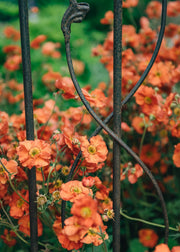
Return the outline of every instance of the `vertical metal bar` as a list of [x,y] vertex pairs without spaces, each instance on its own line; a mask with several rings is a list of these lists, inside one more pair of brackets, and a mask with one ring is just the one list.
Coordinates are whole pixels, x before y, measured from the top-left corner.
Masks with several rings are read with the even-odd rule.
[[[122,53],[122,0],[114,0],[114,54],[113,52],[114,58],[114,74],[113,78],[114,82],[113,91],[113,107],[114,115],[113,124],[114,132],[120,139],[121,135],[121,91],[122,71],[121,67]],[[120,146],[115,140],[113,143],[113,207],[115,215],[115,220],[113,223],[113,252],[120,252],[120,200],[121,196],[120,191]]]
[[[33,109],[32,86],[31,70],[30,49],[29,35],[28,16],[28,5],[27,0],[19,0],[19,15],[20,23],[21,41],[22,57],[23,71],[24,93],[25,107],[26,129],[26,140],[34,140],[34,130]],[[37,225],[37,215],[36,192],[36,170],[34,166],[28,173],[29,189],[29,202],[30,224],[30,235],[31,247],[31,251],[34,252],[38,251]]]

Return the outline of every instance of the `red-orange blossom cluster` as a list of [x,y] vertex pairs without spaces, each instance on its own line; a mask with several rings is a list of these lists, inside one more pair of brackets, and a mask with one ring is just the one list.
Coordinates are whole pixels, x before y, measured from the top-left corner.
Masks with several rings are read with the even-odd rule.
[[[46,72],[41,75],[42,82],[48,90],[54,92],[56,99],[37,99],[33,100],[35,129],[35,141],[26,140],[26,132],[24,106],[20,103],[23,99],[23,85],[16,80],[13,74],[21,68],[21,47],[13,42],[12,45],[4,46],[3,51],[5,60],[4,69],[9,79],[0,79],[0,102],[20,105],[21,113],[8,115],[6,111],[0,111],[0,199],[9,216],[17,225],[17,232],[26,236],[30,236],[27,172],[35,166],[37,179],[38,231],[40,237],[43,233],[43,227],[48,223],[52,226],[58,240],[62,247],[68,250],[79,249],[85,244],[100,246],[108,237],[108,229],[104,222],[113,219],[112,186],[113,171],[112,162],[112,141],[105,132],[88,140],[87,132],[93,128],[92,119],[80,102],[70,77],[54,71],[51,66],[45,65]],[[177,87],[180,82],[180,25],[169,23],[166,27],[164,39],[156,61],[147,77],[134,96],[122,113],[126,113],[127,118],[123,117],[122,126],[123,133],[128,143],[141,159],[157,177],[159,185],[165,193],[168,182],[174,180],[172,169],[180,169],[180,95]],[[160,28],[151,28],[151,19],[159,19],[161,14],[161,2],[151,0],[146,9],[146,17],[141,17],[139,32],[131,25],[123,25],[122,80],[122,94],[124,98],[135,85],[146,68],[154,50]],[[96,88],[92,91],[90,84],[82,89],[84,96],[96,112],[102,119],[108,116],[113,110],[113,33],[112,26],[114,17],[112,12],[108,11],[100,23],[111,25],[111,30],[108,34],[103,44],[93,48],[92,55],[100,57],[100,61],[108,71],[110,83],[100,82]],[[124,182],[123,200],[130,198],[132,184],[136,184],[143,175],[143,170],[128,154],[122,154],[122,163],[120,168],[122,184]],[[31,41],[31,50],[38,50],[45,59],[52,58],[57,59],[61,58],[60,44],[47,40],[47,35],[41,34]],[[157,245],[159,237],[154,230],[141,228],[138,233],[140,242],[147,248],[155,249],[154,252],[170,252],[168,246],[164,244]],[[4,234],[0,236],[8,246],[15,246],[17,236],[12,227],[4,230]],[[169,1],[167,12],[169,17],[180,16],[180,1]],[[5,27],[4,36],[9,40],[18,41],[20,37],[19,31],[11,27]],[[57,102],[61,100],[75,99],[78,105],[63,111]],[[72,181],[66,182],[66,178],[69,173],[75,159],[81,150],[82,156],[77,165]],[[61,206],[62,200],[68,201],[68,216],[62,229],[61,212]],[[72,59],[76,75],[83,74],[85,67],[84,63],[76,59]],[[130,8],[138,5],[138,0],[125,0],[122,8]],[[136,191],[142,198],[142,190],[153,190],[151,184],[141,185],[141,189]],[[180,246],[174,246],[171,252],[180,252]],[[173,191],[178,191],[173,183]]]

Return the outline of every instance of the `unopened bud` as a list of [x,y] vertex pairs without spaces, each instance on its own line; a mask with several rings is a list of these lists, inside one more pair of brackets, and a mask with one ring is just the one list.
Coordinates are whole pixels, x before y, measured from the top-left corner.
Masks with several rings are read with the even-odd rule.
[[39,206],[43,206],[47,201],[47,199],[45,195],[39,195],[37,198],[37,203]]
[[149,119],[152,120],[150,121],[155,120],[156,117],[154,116],[156,115],[150,114]]
[[52,193],[52,197],[54,201],[60,200],[61,196],[60,198],[60,191],[57,190]]

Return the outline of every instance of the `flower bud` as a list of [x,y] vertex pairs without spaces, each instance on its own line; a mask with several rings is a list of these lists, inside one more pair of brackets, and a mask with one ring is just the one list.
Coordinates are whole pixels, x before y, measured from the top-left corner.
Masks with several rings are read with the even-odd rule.
[[47,199],[45,195],[39,195],[37,198],[37,203],[39,206],[43,206],[47,201]]
[[83,186],[91,188],[94,184],[95,182],[94,178],[90,176],[86,177],[85,176],[82,180],[82,182]]

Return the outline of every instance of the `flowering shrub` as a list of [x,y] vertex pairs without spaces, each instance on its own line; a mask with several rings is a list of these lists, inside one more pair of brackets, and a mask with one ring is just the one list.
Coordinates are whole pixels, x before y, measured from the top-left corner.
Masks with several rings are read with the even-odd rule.
[[[37,188],[38,223],[38,236],[42,237],[40,247],[54,251],[89,249],[89,244],[99,247],[100,251],[110,249],[112,238],[112,224],[114,216],[112,202],[112,180],[113,176],[112,161],[112,141],[104,131],[88,140],[88,137],[94,128],[92,119],[80,102],[70,77],[54,71],[49,65],[46,73],[40,77],[49,92],[53,92],[55,99],[34,99],[35,141],[26,140],[25,125],[25,116],[23,102],[23,87],[16,77],[21,68],[21,50],[18,41],[20,37],[19,32],[12,27],[5,27],[4,34],[11,44],[3,48],[5,74],[0,83],[0,100],[2,104],[10,103],[21,107],[21,114],[15,111],[11,114],[0,110],[0,191],[2,239],[8,246],[13,246],[18,242],[28,243],[30,234],[28,196],[28,183],[27,174],[29,169],[36,166]],[[178,197],[179,191],[180,143],[180,96],[179,92],[180,74],[180,25],[169,23],[166,28],[164,39],[156,61],[147,77],[132,99],[123,109],[123,119],[122,123],[123,137],[149,168],[156,178],[159,185],[164,194],[168,209],[171,227],[173,232],[179,232],[178,213],[176,206],[180,201]],[[163,228],[161,210],[152,185],[147,181],[142,169],[129,155],[122,150],[121,178],[122,182],[122,200],[121,204],[122,226],[124,241],[124,250],[132,251],[135,243],[139,251],[153,251],[158,252],[171,251],[166,244],[158,244],[163,236],[162,230],[145,227],[137,223],[141,222]],[[153,21],[159,19],[161,14],[161,3],[157,1],[151,1],[146,8],[147,17],[141,17],[139,32],[131,25],[123,25],[122,82],[122,94],[124,98],[135,85],[144,71],[154,50],[159,30],[159,27],[152,28]],[[90,84],[82,89],[83,93],[87,100],[101,118],[107,117],[113,110],[112,96],[113,90],[113,13],[109,10],[100,23],[110,25],[110,30],[103,44],[92,49],[92,54],[99,57],[101,62],[109,73],[109,83],[100,82],[95,90],[91,90]],[[46,35],[42,34],[30,41],[32,50],[38,50],[42,57],[61,58],[60,44],[49,41]],[[168,17],[176,17],[180,16],[180,5],[179,1],[168,2]],[[82,156],[76,168],[72,181],[65,181],[74,161],[81,150]],[[77,75],[83,74],[85,65],[81,61],[73,60],[74,68]],[[67,201],[67,214],[64,228],[61,219],[61,208],[62,200]],[[60,101],[66,102],[72,99],[76,100],[76,106],[62,111]],[[137,0],[127,0],[122,3],[124,8],[134,7],[138,4]],[[179,252],[178,240],[174,240],[171,252]],[[57,237],[54,243],[56,248],[51,243],[51,237]],[[126,217],[132,221],[124,221]],[[180,237],[178,233],[174,237]],[[146,221],[150,218],[151,222]]]

